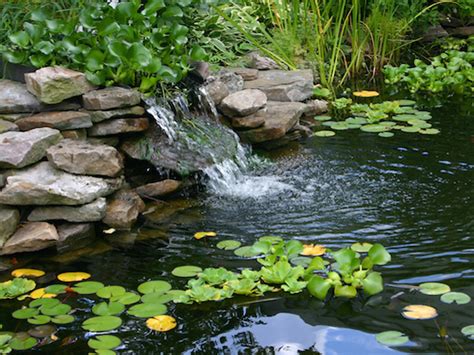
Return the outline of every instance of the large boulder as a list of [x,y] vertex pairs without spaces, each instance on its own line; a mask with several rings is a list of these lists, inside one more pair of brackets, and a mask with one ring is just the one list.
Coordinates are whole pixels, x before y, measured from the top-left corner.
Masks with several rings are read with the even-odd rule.
[[25,78],[27,89],[37,97],[42,102],[49,104],[54,104],[62,102],[66,99],[84,94],[94,89],[94,86],[88,82],[84,73],[71,70],[66,68],[56,66],[54,67],[47,67],[40,69],[35,72],[25,74]]
[[61,253],[86,247],[89,244],[95,239],[95,227],[93,223],[88,223],[74,224],[66,223],[58,226],[57,230],[59,237],[56,246],[58,252]]
[[122,183],[122,179],[105,179],[97,177],[83,176],[75,175],[58,170],[49,162],[41,162],[33,166],[19,170],[10,171],[7,180],[7,184],[0,193],[0,203],[11,205],[81,205],[89,203],[100,197],[109,195],[121,187]]
[[20,215],[18,210],[10,207],[0,206],[0,249],[8,239],[16,230],[20,220]]
[[24,132],[7,132],[0,135],[0,168],[22,168],[37,162],[44,157],[48,148],[57,143],[62,139],[61,133],[57,130],[49,128],[39,128]]
[[105,198],[102,197],[90,203],[79,206],[44,206],[38,207],[32,210],[28,217],[28,221],[39,221],[62,220],[70,222],[97,222],[102,220],[105,216],[107,203]]
[[113,228],[120,229],[130,229],[137,220],[139,214],[145,210],[145,205],[137,193],[129,190],[121,190],[112,196],[107,205],[106,215],[102,222]]
[[256,112],[265,106],[267,102],[267,97],[264,92],[256,89],[248,89],[231,94],[224,99],[219,106],[219,109],[226,115],[230,117],[242,117],[250,115]]
[[145,198],[166,196],[179,190],[182,185],[182,182],[175,180],[169,179],[165,180],[148,184],[138,187],[134,190],[142,197]]
[[92,122],[90,117],[87,113],[74,111],[66,111],[64,112],[47,112],[41,113],[28,117],[22,118],[16,121],[16,123],[20,129],[20,130],[25,131],[37,128],[47,127],[62,130],[68,130],[92,127]]
[[113,147],[99,144],[94,144],[84,141],[66,139],[51,147],[47,151],[47,158],[55,167],[70,173],[84,175],[93,175],[113,177],[117,176],[122,170],[124,166],[122,157],[118,151]]
[[239,136],[245,141],[251,143],[260,143],[278,139],[282,137],[296,125],[307,108],[305,104],[296,102],[286,103],[269,101],[267,105],[267,110],[265,116],[265,124],[261,127],[254,129],[238,132]]
[[251,115],[243,117],[235,117],[231,118],[231,124],[233,128],[238,129],[248,129],[257,128],[263,125],[264,125],[266,116],[266,108],[264,108]]
[[259,89],[264,92],[270,101],[299,102],[304,101],[310,98],[313,94],[313,74],[311,70],[299,70],[293,71],[271,70],[260,72],[258,79],[244,82],[244,89]]
[[112,118],[130,116],[143,116],[146,110],[141,106],[134,106],[130,107],[105,111],[83,111],[89,114],[93,123],[98,123]]
[[248,81],[255,80],[257,79],[259,75],[259,71],[257,69],[247,68],[233,68],[229,70],[231,71],[238,75],[242,77],[244,81]]
[[92,137],[102,136],[106,136],[118,134],[130,133],[146,131],[149,127],[149,122],[147,118],[119,118],[117,119],[113,119],[96,124],[92,127],[88,129],[88,135]]
[[13,114],[17,113],[38,112],[41,108],[41,104],[34,95],[31,94],[27,89],[25,84],[9,80],[0,80],[0,112]]
[[41,250],[55,245],[59,238],[57,231],[54,225],[43,222],[31,222],[24,225],[18,229],[8,241],[4,244],[2,249],[0,249],[0,255],[6,255],[25,252],[31,252]]
[[214,103],[215,105],[219,105],[225,97],[227,97],[230,93],[230,92],[226,84],[220,80],[216,79],[214,79],[210,81],[204,87],[207,92]]
[[140,95],[135,89],[127,89],[119,87],[110,87],[105,89],[95,90],[83,95],[83,101],[84,107],[88,110],[106,110],[130,106],[134,106],[139,104],[141,100]]

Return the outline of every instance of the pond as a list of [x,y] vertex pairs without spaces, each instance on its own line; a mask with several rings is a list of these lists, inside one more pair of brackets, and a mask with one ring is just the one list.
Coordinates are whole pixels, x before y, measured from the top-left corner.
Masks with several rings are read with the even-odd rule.
[[[109,250],[102,244],[68,263],[67,256],[32,260],[25,265],[55,272],[82,271],[92,273],[93,280],[134,289],[142,282],[151,279],[166,279],[177,289],[184,287],[186,280],[170,275],[174,267],[189,264],[204,267],[224,267],[234,270],[257,265],[256,261],[236,257],[232,251],[218,250],[215,246],[219,240],[235,239],[248,246],[261,236],[275,235],[336,248],[348,246],[357,241],[382,243],[392,255],[392,262],[379,268],[386,284],[384,292],[367,300],[333,300],[325,305],[305,292],[294,295],[283,293],[266,294],[263,298],[238,297],[230,300],[189,305],[170,305],[168,313],[176,318],[178,327],[168,333],[153,333],[145,325],[145,320],[123,315],[123,326],[113,333],[122,339],[124,345],[116,351],[121,354],[183,353],[190,354],[237,353],[254,354],[350,354],[429,353],[473,353],[474,342],[461,334],[460,329],[473,323],[474,301],[465,305],[445,304],[436,296],[423,295],[404,286],[434,281],[448,284],[452,290],[474,295],[474,124],[470,100],[457,100],[429,110],[433,113],[432,125],[442,131],[434,137],[400,132],[391,138],[381,138],[376,135],[358,131],[345,131],[330,138],[313,137],[302,143],[265,155],[273,162],[226,195],[204,192],[188,200],[175,202],[164,212],[149,214],[147,223],[138,231],[138,241],[128,244],[125,239]],[[51,354],[83,354],[88,352],[87,340],[92,334],[83,332],[79,321],[60,328],[57,342],[38,348],[37,352]],[[407,320],[400,315],[401,309],[408,304],[426,304],[436,308],[440,316],[431,320]],[[21,302],[0,302],[0,321],[7,330],[29,329],[26,322],[12,319],[10,314]],[[398,330],[408,335],[411,341],[400,347],[387,347],[377,343],[374,335],[385,330]],[[92,301],[78,295],[70,297],[79,320],[85,319]],[[195,231],[217,231],[218,237],[199,240],[192,238]],[[447,332],[445,339],[438,334]]]

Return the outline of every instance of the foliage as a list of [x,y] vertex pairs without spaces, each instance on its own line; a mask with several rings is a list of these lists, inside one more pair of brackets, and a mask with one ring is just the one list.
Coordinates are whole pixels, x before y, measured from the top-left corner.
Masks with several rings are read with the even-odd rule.
[[206,55],[198,45],[188,46],[188,36],[189,28],[183,24],[184,12],[193,10],[191,5],[199,3],[199,0],[180,0],[176,1],[150,0],[143,5],[137,0],[119,3],[115,8],[106,3],[95,1],[84,6],[80,11],[78,16],[65,19],[59,18],[46,7],[35,10],[24,20],[22,30],[9,34],[7,43],[0,49],[4,59],[10,62],[42,67],[49,65],[63,65],[86,72],[87,78],[96,85],[111,85],[116,83],[140,87],[141,91],[150,91],[159,81],[174,83],[182,79],[189,69],[189,61],[203,59]]
[[36,285],[34,281],[23,278],[13,278],[15,279],[1,283],[0,284],[0,300],[3,299],[15,298],[16,297],[26,293],[34,289]]
[[[384,69],[385,81],[387,84],[394,85],[401,88],[408,88],[412,93],[421,92],[427,92],[437,94],[458,94],[471,95],[474,91],[474,54],[472,50],[462,51],[461,50],[448,50],[433,58],[428,64],[418,59],[414,60],[414,68],[406,64],[396,67],[388,65]],[[469,40],[470,46],[474,45],[474,38],[472,35]]]

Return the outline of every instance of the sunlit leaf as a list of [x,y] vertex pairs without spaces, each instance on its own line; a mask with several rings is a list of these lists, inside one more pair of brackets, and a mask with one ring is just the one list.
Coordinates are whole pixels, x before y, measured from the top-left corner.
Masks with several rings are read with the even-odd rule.
[[403,308],[402,314],[405,318],[413,320],[422,320],[435,318],[438,315],[436,309],[430,306],[422,305],[410,305]]
[[300,254],[304,256],[319,256],[323,255],[326,251],[326,249],[323,245],[305,244],[307,245],[303,245],[303,250]]
[[314,136],[319,137],[331,137],[336,135],[336,133],[332,131],[326,130],[322,130],[314,133]]
[[233,250],[238,248],[241,246],[241,242],[233,240],[225,240],[218,243],[217,244],[217,248],[220,249],[229,250]]
[[468,295],[464,293],[460,292],[450,292],[443,294],[441,297],[441,301],[448,304],[455,303],[459,305],[466,304],[470,302],[472,298]]
[[334,293],[336,297],[340,297],[353,298],[357,296],[357,291],[355,287],[351,285],[336,285],[335,288]]
[[18,310],[17,310],[12,313],[12,317],[16,319],[26,319],[34,317],[38,315],[39,314],[39,310],[35,308],[23,308]]
[[76,282],[88,279],[92,276],[91,275],[87,273],[83,272],[66,272],[68,273],[63,273],[58,275],[57,277],[60,281],[65,282]]
[[255,257],[261,255],[261,254],[253,249],[252,246],[244,246],[234,250],[234,254],[240,257],[244,257],[249,258]]
[[89,331],[93,331],[97,332],[102,331],[109,331],[117,328],[121,326],[122,322],[121,318],[114,316],[99,316],[97,317],[93,317],[86,320],[82,323],[82,328]]
[[33,269],[17,269],[13,271],[12,271],[11,275],[15,277],[27,277],[25,278],[32,277],[40,277],[46,274],[45,273],[45,272],[41,270]]
[[12,280],[0,283],[0,299],[5,299],[14,298],[21,295],[31,291],[36,287],[36,283],[34,281],[23,278],[15,278]]
[[357,97],[365,97],[363,98],[375,97],[379,96],[379,93],[377,91],[373,91],[361,90],[363,91],[359,91],[353,92],[353,95]]
[[461,329],[462,334],[463,334],[469,338],[472,339],[474,339],[474,325],[468,325],[470,326],[466,326]]
[[372,246],[368,252],[368,256],[371,260],[373,264],[378,265],[384,265],[391,261],[391,257],[389,253],[387,251],[382,245],[377,243]]
[[318,115],[320,116],[316,116],[313,118],[317,121],[323,122],[325,121],[329,121],[333,118],[331,116],[325,115]]
[[383,280],[380,273],[376,272],[371,272],[366,278],[362,280],[363,290],[364,288],[364,293],[369,296],[379,293],[383,291]]
[[172,270],[172,275],[179,277],[184,277],[184,278],[197,276],[196,275],[201,272],[202,272],[202,268],[201,268],[197,266],[190,265],[187,265],[183,266],[179,266]]
[[45,288],[39,288],[30,293],[30,295],[29,296],[34,299],[45,298],[53,298],[57,296],[57,294],[51,293],[46,293]]
[[402,345],[409,341],[409,338],[403,333],[396,331],[385,331],[376,335],[376,340],[380,343],[384,345],[393,346],[397,346]]
[[448,285],[441,283],[433,282],[429,282],[427,283],[423,283],[419,285],[420,289],[420,292],[427,295],[440,295],[451,291],[450,287]]
[[373,244],[366,242],[356,242],[358,243],[353,243],[350,248],[356,252],[362,253],[367,252],[370,250],[373,245]]
[[162,315],[160,316],[156,316],[152,318],[149,318],[146,322],[147,327],[153,330],[161,332],[165,332],[175,328],[176,326],[176,322],[175,318],[172,317],[167,315]]
[[213,232],[198,232],[194,234],[194,238],[198,240],[202,239],[206,237],[213,237],[217,236],[217,233]]
[[89,340],[87,344],[90,348],[98,350],[108,350],[113,349],[119,346],[120,346],[121,342],[120,338],[117,337],[112,335],[100,335],[95,338]]
[[263,236],[259,238],[259,241],[266,242],[270,242],[272,244],[277,244],[283,241],[283,239],[281,237],[277,236]]
[[62,303],[57,299],[49,298],[41,298],[30,302],[29,305],[29,307],[34,308],[45,307],[52,307],[58,305]]
[[100,282],[92,281],[85,281],[83,282],[77,283],[72,289],[76,292],[80,294],[94,294],[101,289],[104,288],[104,284]]
[[330,281],[326,279],[323,279],[321,276],[315,275],[309,281],[307,285],[307,288],[311,295],[321,300],[325,299],[329,290],[331,289],[332,285]]

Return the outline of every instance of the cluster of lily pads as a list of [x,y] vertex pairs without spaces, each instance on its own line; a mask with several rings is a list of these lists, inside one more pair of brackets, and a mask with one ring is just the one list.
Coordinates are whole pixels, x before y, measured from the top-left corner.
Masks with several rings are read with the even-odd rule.
[[[426,135],[434,135],[440,132],[437,128],[432,128],[432,124],[428,122],[432,117],[429,111],[420,111],[414,107],[417,102],[410,100],[405,100],[385,101],[381,103],[373,103],[367,104],[353,103],[352,99],[346,98],[338,98],[332,104],[334,117],[327,115],[316,116],[314,119],[320,122],[322,126],[330,128],[317,131],[314,135],[318,137],[329,137],[334,136],[336,131],[355,129],[370,133],[378,133],[379,137],[389,138],[394,136],[397,131],[408,133],[418,133]],[[335,117],[342,117],[342,120],[336,120]]]

